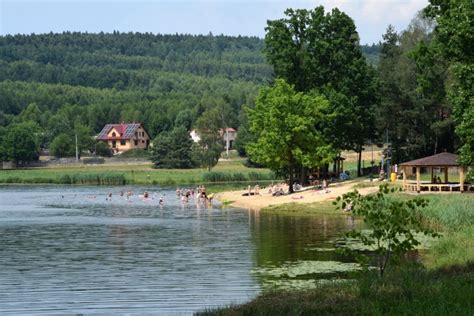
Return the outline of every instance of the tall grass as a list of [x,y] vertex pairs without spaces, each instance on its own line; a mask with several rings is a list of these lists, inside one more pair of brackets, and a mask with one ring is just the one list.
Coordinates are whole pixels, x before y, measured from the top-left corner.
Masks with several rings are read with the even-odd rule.
[[474,262],[474,195],[470,194],[434,194],[425,196],[429,201],[428,207],[423,211],[423,215],[428,224],[440,228],[443,237],[431,247],[430,251],[425,256],[425,263],[429,268],[447,267],[451,265],[460,265]]
[[199,315],[344,315],[474,315],[474,293],[473,289],[474,269],[474,264],[461,267],[457,266],[449,269],[441,269],[434,271],[429,271],[416,264],[402,265],[398,270],[394,270],[383,279],[379,279],[374,273],[363,274],[352,282],[327,284],[315,289],[304,291],[265,293],[248,303],[220,309],[208,310],[197,314]]
[[247,173],[237,172],[238,173],[211,171],[203,174],[202,179],[204,182],[236,182],[266,180],[273,180],[277,179],[276,175],[272,172],[263,173],[259,172],[251,172]]
[[0,183],[14,184],[21,184],[25,183],[32,184],[70,184],[93,185],[125,185],[127,181],[124,174],[110,173],[79,173],[56,175],[52,175],[48,176],[27,178],[23,177],[13,176],[4,178],[0,178]]

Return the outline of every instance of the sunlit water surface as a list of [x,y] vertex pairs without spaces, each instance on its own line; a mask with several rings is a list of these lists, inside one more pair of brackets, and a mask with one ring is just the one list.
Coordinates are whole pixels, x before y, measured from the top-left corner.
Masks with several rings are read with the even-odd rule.
[[[355,225],[350,218],[338,217],[318,218],[279,216],[231,208],[222,208],[218,205],[205,207],[192,199],[187,203],[182,203],[171,189],[114,187],[5,186],[0,189],[0,315],[21,314],[102,314],[107,313],[130,314],[187,314],[207,308],[249,301],[265,288],[287,282],[312,282],[316,279],[332,279],[343,277],[344,267],[337,270],[314,269],[315,264],[321,268],[326,263],[346,261],[333,251],[334,242],[341,233]],[[152,194],[145,200],[138,195],[147,190]],[[125,196],[130,189],[134,194],[128,202]],[[158,201],[162,195],[165,202],[162,207]]]

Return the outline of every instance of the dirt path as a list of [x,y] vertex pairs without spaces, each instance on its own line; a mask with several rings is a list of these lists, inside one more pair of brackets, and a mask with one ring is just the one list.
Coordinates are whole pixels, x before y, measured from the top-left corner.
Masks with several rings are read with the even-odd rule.
[[[316,190],[312,189],[305,191],[295,193],[291,195],[287,195],[275,197],[268,193],[268,189],[260,189],[260,195],[252,196],[241,196],[248,191],[244,190],[223,192],[216,194],[216,198],[222,203],[230,201],[232,206],[257,210],[270,206],[294,202],[299,203],[309,203],[335,199],[336,197],[353,190],[354,185],[361,183],[361,181],[353,180],[340,183],[334,183],[329,186],[329,192],[326,193],[322,190]],[[378,190],[378,186],[357,189],[362,194],[367,194],[375,192]]]

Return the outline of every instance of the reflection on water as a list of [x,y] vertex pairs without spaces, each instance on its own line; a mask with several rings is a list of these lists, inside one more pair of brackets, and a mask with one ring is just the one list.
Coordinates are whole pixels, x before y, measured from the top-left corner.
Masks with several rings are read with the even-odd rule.
[[[70,187],[0,187],[0,315],[16,314],[115,313],[140,314],[162,312],[188,313],[208,307],[246,301],[257,295],[268,282],[285,280],[293,276],[283,272],[279,275],[274,274],[273,268],[288,269],[301,281],[308,277],[325,278],[338,276],[340,272],[321,273],[310,268],[313,261],[346,261],[331,250],[337,237],[353,223],[343,218],[329,218],[285,217],[229,208],[207,207],[191,202],[183,205],[171,190],[133,187],[135,192],[151,191],[151,199],[142,199],[135,193],[129,201],[119,194],[120,190],[127,192],[130,188]],[[159,196],[164,196],[164,207],[158,204]],[[258,273],[258,269],[272,271],[273,274]],[[108,192],[112,192],[112,199],[108,198]]]
[[256,263],[252,273],[257,277],[262,287],[266,289],[281,288],[285,289],[309,287],[313,287],[320,283],[319,280],[339,280],[347,277],[347,272],[358,270],[359,266],[352,262],[352,258],[346,257],[336,252],[335,243],[345,231],[360,227],[362,223],[354,221],[352,216],[333,216],[323,215],[316,217],[283,216],[272,214],[265,214],[254,213],[252,220],[252,239],[258,250],[254,254]]

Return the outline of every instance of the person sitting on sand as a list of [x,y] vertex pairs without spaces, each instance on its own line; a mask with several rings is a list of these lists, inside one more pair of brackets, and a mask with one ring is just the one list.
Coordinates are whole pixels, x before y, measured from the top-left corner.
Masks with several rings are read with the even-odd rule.
[[274,196],[280,196],[285,195],[285,194],[282,187],[281,189],[280,187],[280,189],[272,194]]
[[385,179],[385,172],[383,168],[381,168],[379,174],[379,181],[384,181]]

